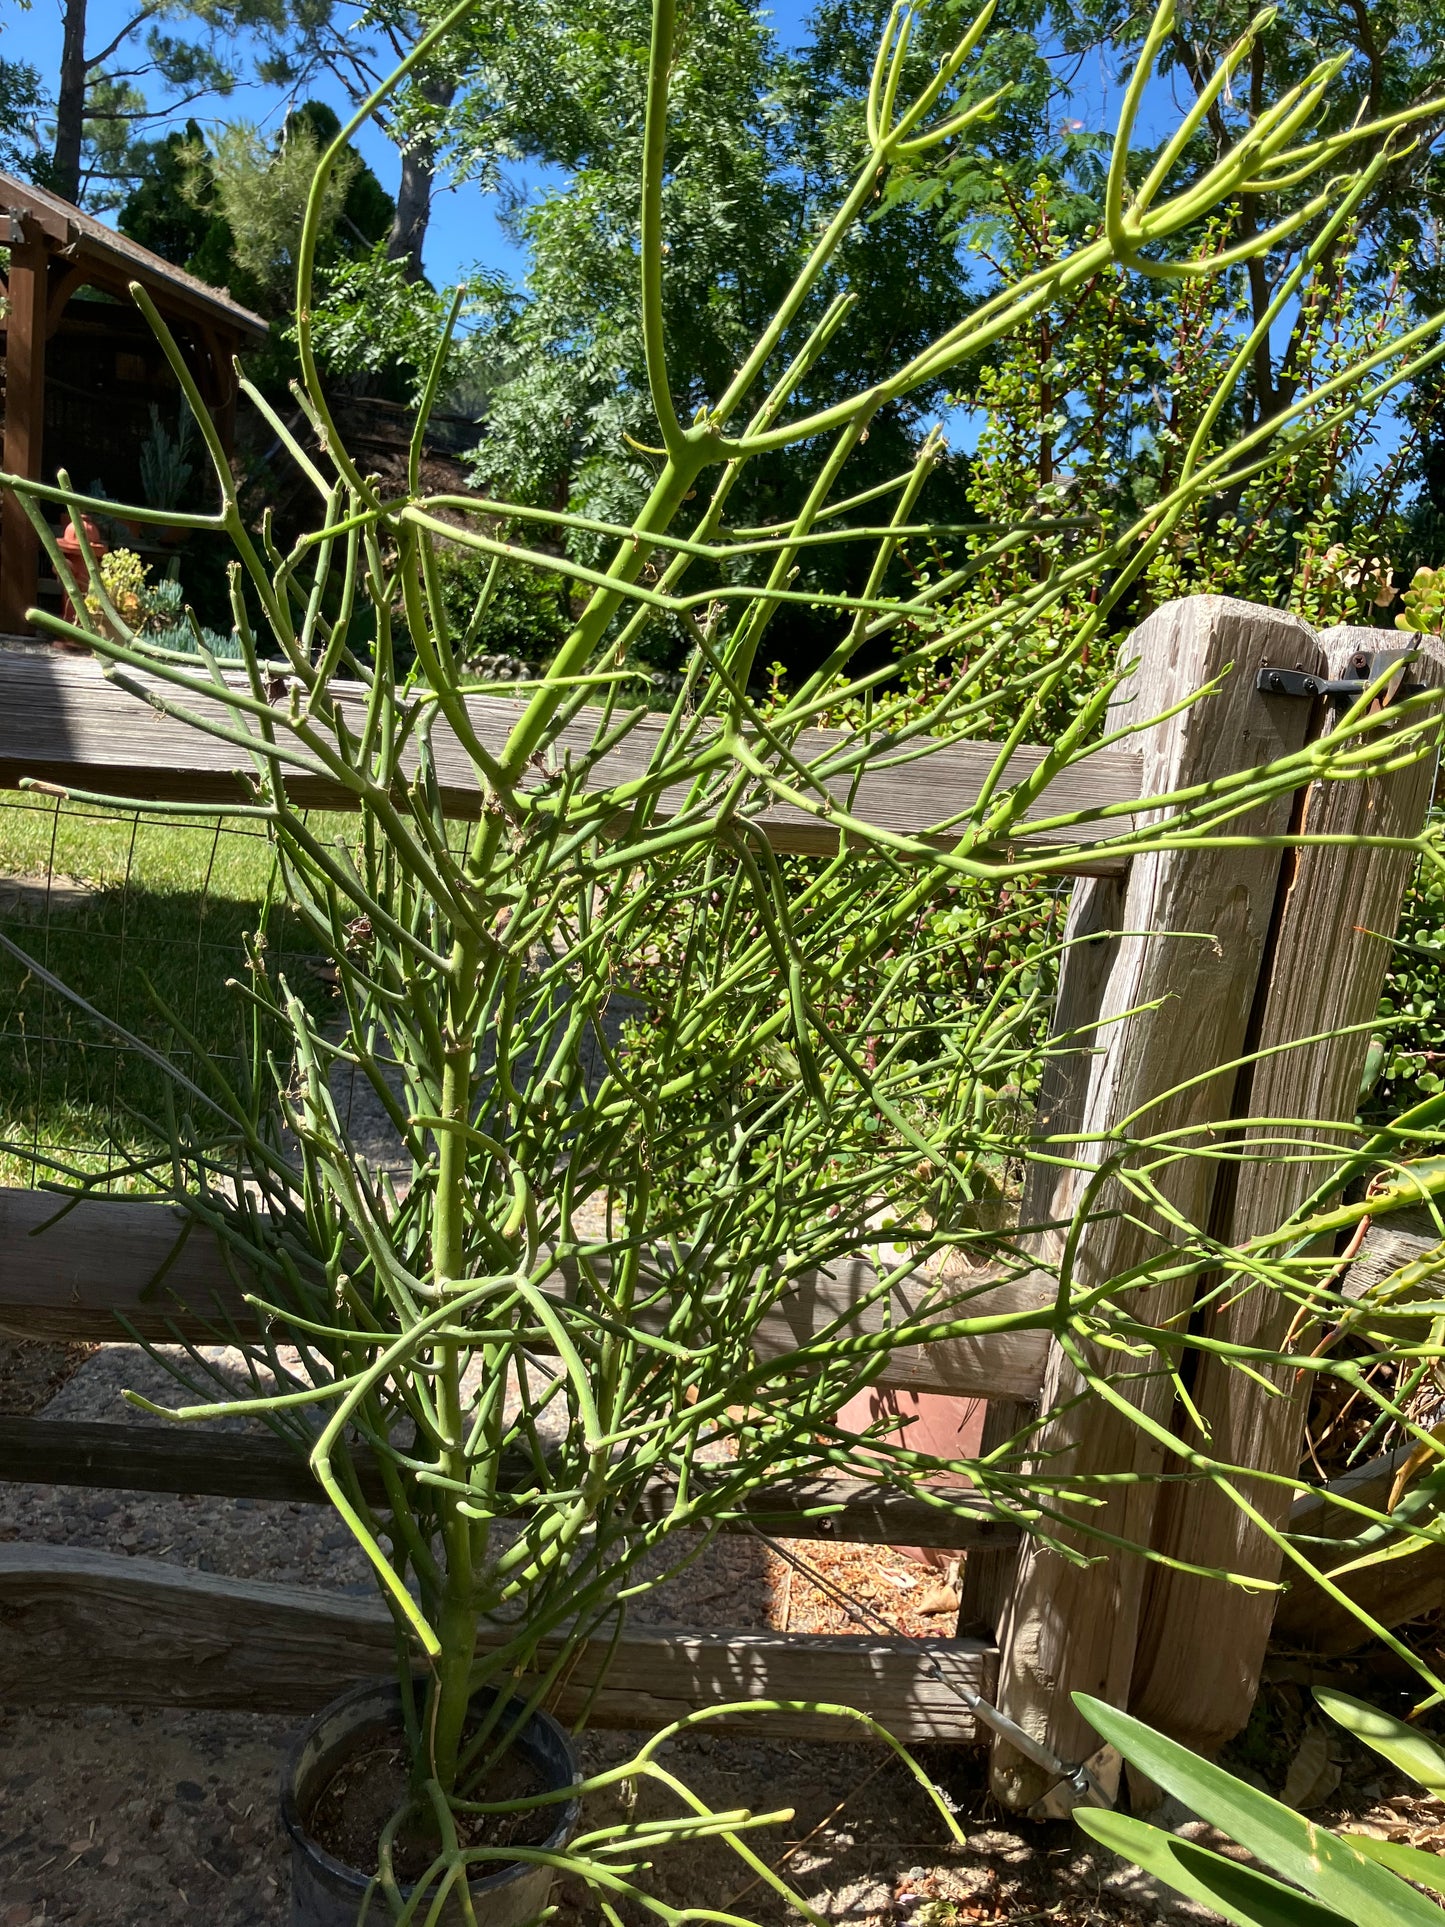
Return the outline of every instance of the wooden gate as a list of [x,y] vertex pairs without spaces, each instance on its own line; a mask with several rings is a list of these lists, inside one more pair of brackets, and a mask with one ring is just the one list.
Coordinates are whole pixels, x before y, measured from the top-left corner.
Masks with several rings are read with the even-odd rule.
[[[1148,1107],[1153,1131],[1263,1116],[1350,1120],[1374,1015],[1411,859],[1408,851],[1291,841],[1317,835],[1414,836],[1426,819],[1434,767],[1423,760],[1369,782],[1319,783],[1246,819],[1254,847],[1157,851],[1126,866],[1103,850],[1079,856],[1054,1028],[1072,1041],[1046,1074],[1039,1129],[1101,1133]],[[965,1549],[963,1623],[983,1636],[915,1640],[644,1630],[623,1638],[592,1717],[623,1727],[659,1723],[692,1706],[757,1696],[829,1699],[862,1707],[906,1741],[980,1739],[979,1695],[1063,1761],[1080,1762],[1097,1743],[1068,1696],[1086,1689],[1207,1750],[1241,1727],[1254,1698],[1278,1594],[1227,1587],[1124,1552],[1079,1565],[968,1508],[837,1480],[758,1492],[749,1519],[776,1535]],[[379,1603],[215,1577],[136,1558],[0,1544],[0,1702],[94,1701],[306,1709],[392,1662],[392,1620]],[[1358,628],[1316,633],[1290,615],[1204,596],[1163,607],[1130,640],[1132,713],[1164,719],[1061,775],[1042,800],[1040,815],[1113,805],[1112,830],[1149,815],[1150,799],[1271,762],[1322,728],[1322,704],[1258,688],[1261,667],[1323,678],[1357,674],[1386,636]],[[1160,1483],[1161,1453],[1134,1423],[1081,1391],[1073,1366],[1043,1332],[922,1344],[890,1355],[881,1386],[988,1402],[985,1445],[1007,1440],[1038,1415],[1040,1448],[1073,1474],[1143,1474],[1104,1487],[1103,1530],[1186,1562],[1274,1579],[1279,1555],[1258,1528],[1209,1483]],[[251,1318],[207,1238],[167,1205],[94,1198],[55,1218],[55,1194],[0,1190],[0,1328],[16,1336],[117,1339],[119,1314],[144,1336],[213,1338],[218,1319],[244,1329]],[[93,663],[44,651],[0,650],[0,787],[31,777],[78,790],[218,806],[244,800],[245,753],[165,717],[106,682]],[[0,1419],[0,1477],[106,1487],[324,1502],[306,1463],[279,1441],[127,1425],[60,1424],[46,1419]],[[1192,1394],[1220,1459],[1290,1476],[1299,1463],[1302,1408],[1198,1352]],[[1178,1164],[1175,1203],[1230,1243],[1281,1221],[1319,1177],[1300,1162]],[[960,745],[863,779],[854,813],[904,833],[967,811],[994,759],[993,745]],[[799,1281],[760,1338],[785,1352],[866,1294],[876,1275],[862,1261]],[[994,1788],[1010,1807],[1058,1813],[1076,1796],[1068,1783],[994,1736]],[[1086,1230],[1076,1266],[1086,1284],[1121,1274],[1142,1255],[1141,1232],[1114,1218]],[[1283,1337],[1276,1297],[1262,1292],[1199,1315],[1214,1334],[1269,1347]],[[1081,1174],[1033,1166],[1021,1222],[1068,1218]],[[449,809],[474,816],[480,801],[467,757],[438,732],[434,747]],[[819,849],[818,822],[780,806],[760,820],[779,850]],[[1055,1281],[1041,1270],[970,1306],[998,1310],[1054,1295]],[[1444,1548],[1413,1559],[1404,1613],[1420,1610],[1421,1587],[1445,1592]],[[1285,1595],[1295,1638],[1347,1639],[1334,1621]],[[505,732],[517,705],[472,698],[473,721],[484,742]],[[1129,1395],[1167,1424],[1173,1391],[1162,1378]],[[1258,1484],[1250,1500],[1277,1523],[1287,1510],[1288,1487]],[[1445,650],[1429,639],[1411,676],[1445,682]],[[798,1716],[769,1730],[844,1738],[837,1722]],[[1151,1295],[1150,1323],[1191,1315],[1188,1287],[1172,1308]],[[336,807],[345,799],[302,777],[296,799]],[[574,1673],[567,1691],[580,1702],[602,1653]],[[623,744],[612,780],[647,749]],[[1041,750],[1019,750],[1012,775],[1036,767]],[[931,1287],[897,1286],[898,1310]],[[859,1330],[880,1327],[877,1306],[856,1317]],[[1219,680],[1219,694],[1178,706]]]

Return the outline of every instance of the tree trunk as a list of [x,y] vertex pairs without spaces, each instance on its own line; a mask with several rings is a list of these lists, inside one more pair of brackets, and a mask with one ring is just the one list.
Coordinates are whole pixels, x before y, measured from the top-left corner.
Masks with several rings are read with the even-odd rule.
[[79,198],[86,95],[87,68],[85,46],[88,0],[64,0],[62,57],[57,99],[51,181],[53,191],[73,202]]
[[[424,135],[410,142],[402,151],[401,175],[392,227],[387,244],[387,259],[404,263],[407,280],[416,281],[423,277],[422,253],[430,217],[437,144],[432,136]],[[455,91],[454,82],[420,82],[421,94],[432,107],[444,112],[451,104]]]
[[[1260,426],[1280,412],[1285,403],[1276,383],[1271,343],[1265,334],[1256,345],[1253,358],[1255,420],[1251,426]],[[1252,324],[1261,326],[1273,295],[1264,260],[1256,256],[1249,260],[1247,267]],[[1250,120],[1257,121],[1263,109],[1265,73],[1264,49],[1258,40],[1251,51]],[[1239,203],[1239,224],[1242,241],[1253,241],[1260,231],[1257,218],[1257,196],[1241,193]]]

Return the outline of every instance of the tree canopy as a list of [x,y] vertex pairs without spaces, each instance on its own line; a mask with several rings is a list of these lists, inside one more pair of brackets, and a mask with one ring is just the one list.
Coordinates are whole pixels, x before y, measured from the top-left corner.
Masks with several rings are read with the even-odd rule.
[[[154,124],[201,100],[231,95],[243,74],[239,40],[264,28],[277,31],[286,17],[287,0],[138,0],[125,11],[120,25],[94,26],[88,0],[61,0],[62,44],[56,73],[45,76],[30,63],[0,62],[0,134],[8,164],[69,200],[107,209],[124,200]],[[8,0],[11,7],[24,7],[27,0]]]
[[[906,467],[933,425],[946,430],[928,488],[935,518],[957,523],[1052,493],[1106,518],[1165,486],[1203,384],[1243,331],[1277,307],[1220,431],[1264,420],[1288,405],[1310,372],[1382,323],[1421,314],[1440,300],[1441,128],[1410,113],[1445,80],[1445,4],[1363,0],[1343,15],[1308,0],[1252,30],[1243,0],[1226,0],[1205,18],[1183,15],[1161,52],[1159,79],[1188,117],[1176,159],[1184,179],[1201,177],[1260,101],[1285,94],[1325,51],[1338,70],[1301,112],[1327,136],[1344,130],[1357,109],[1403,117],[1389,156],[1324,249],[1307,261],[1292,221],[1311,190],[1268,182],[1240,194],[1194,237],[1201,251],[1221,253],[1256,234],[1267,189],[1276,243],[1198,296],[1189,280],[1159,281],[1142,259],[1040,317],[1027,350],[1017,341],[877,411],[860,464],[878,481]],[[493,496],[625,522],[650,485],[659,461],[637,306],[639,180],[650,12],[647,0],[521,0],[506,11],[481,9],[378,114],[402,156],[395,199],[353,156],[337,172],[321,265],[317,344],[335,374],[403,398],[423,381],[449,302],[421,273],[433,184],[444,177],[499,189],[529,265],[519,286],[492,272],[469,277],[449,382],[463,377],[486,413],[475,473]],[[1104,219],[1104,139],[1095,81],[1134,57],[1142,27],[1116,0],[1003,0],[971,89],[993,103],[927,175],[896,167],[794,321],[793,348],[840,302],[826,373],[804,374],[798,397],[817,408],[1047,263]],[[748,0],[682,0],[672,79],[673,113],[662,192],[670,267],[663,320],[672,383],[689,410],[708,405],[807,254],[856,157],[884,0],[820,0],[800,49],[786,51]],[[308,102],[271,142],[243,124],[131,144],[123,229],[269,314],[285,315],[300,199],[315,151],[337,131],[331,111]],[[1435,376],[1424,375],[1390,421],[1364,421],[1268,499],[1226,504],[1169,564],[1182,587],[1215,551],[1228,515],[1251,514],[1259,525],[1246,548],[1262,594],[1294,580],[1310,544],[1344,549],[1343,569],[1370,572],[1388,547],[1408,561],[1445,502],[1445,456]],[[264,46],[264,72],[293,89],[325,71],[356,101],[432,20],[441,0],[404,5],[244,0],[245,12],[206,0],[197,47],[246,18]],[[956,31],[958,7],[935,0],[914,17],[908,67],[915,79]],[[772,515],[781,470],[766,457],[754,463],[730,514],[759,523]],[[1131,133],[1137,180],[1160,159],[1148,98]],[[808,617],[796,608],[774,626],[781,655],[807,655]],[[839,588],[841,561],[814,549],[798,580]],[[506,202],[510,165],[542,167],[542,189]],[[1360,486],[1372,445],[1392,450],[1386,483]],[[34,78],[0,69],[0,110]],[[1219,59],[1235,61],[1229,88],[1200,93]]]
[[[339,133],[340,121],[328,104],[310,101],[296,109],[269,142],[251,124],[237,120],[207,138],[195,122],[147,146],[136,162],[136,183],[117,214],[120,231],[274,320],[289,315],[293,301],[295,255],[306,199],[321,149]],[[330,181],[325,212],[324,263],[337,265],[366,255],[389,233],[394,211],[391,199],[359,155],[349,150]]]

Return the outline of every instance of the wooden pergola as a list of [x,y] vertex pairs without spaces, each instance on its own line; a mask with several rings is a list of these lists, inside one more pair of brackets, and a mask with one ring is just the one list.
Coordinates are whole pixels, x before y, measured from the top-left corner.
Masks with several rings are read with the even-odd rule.
[[[5,340],[3,450],[4,472],[36,480],[53,480],[56,467],[69,465],[77,488],[86,489],[107,451],[129,479],[149,403],[163,397],[175,404],[176,384],[129,292],[132,282],[144,286],[175,335],[228,450],[232,446],[237,389],[233,360],[238,351],[265,336],[267,324],[253,313],[57,196],[0,172],[0,240],[10,251],[7,298],[0,321]],[[23,633],[40,588],[38,539],[13,491],[0,487],[0,633]],[[69,304],[84,289],[98,290],[101,300],[84,302],[85,319]]]

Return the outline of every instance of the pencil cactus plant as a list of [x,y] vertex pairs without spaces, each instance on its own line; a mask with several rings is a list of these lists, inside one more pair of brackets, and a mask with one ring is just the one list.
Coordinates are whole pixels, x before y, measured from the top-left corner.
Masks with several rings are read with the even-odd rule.
[[[442,335],[413,436],[407,488],[388,494],[350,454],[331,417],[311,348],[311,271],[332,169],[369,102],[321,159],[300,252],[296,331],[317,455],[245,384],[313,492],[315,523],[286,553],[246,525],[224,454],[182,355],[137,288],[193,410],[221,499],[215,513],[125,512],[228,535],[238,673],[193,624],[195,653],[158,649],[128,624],[91,557],[75,624],[36,619],[95,650],[119,685],[236,749],[255,792],[238,812],[267,827],[287,897],[336,968],[337,1023],[321,1025],[257,942],[236,991],[252,1030],[244,1074],[182,1077],[156,1185],[217,1235],[262,1315],[264,1337],[246,1341],[254,1393],[217,1386],[170,1417],[250,1411],[297,1440],[370,1562],[395,1622],[412,1755],[409,1819],[435,1829],[428,1873],[409,1891],[383,1834],[375,1888],[396,1919],[471,1918],[468,1876],[536,1849],[471,1844],[458,1830],[478,1768],[515,1729],[510,1714],[470,1720],[478,1684],[513,1683],[525,1709],[545,1703],[587,1642],[617,1634],[632,1596],[654,1584],[766,1484],[833,1472],[926,1490],[930,1473],[966,1471],[997,1516],[1050,1532],[1049,1473],[1012,1457],[948,1463],[837,1419],[897,1345],[1109,1317],[1108,1291],[1030,1311],[978,1312],[967,1275],[943,1271],[924,1312],[867,1334],[842,1313],[780,1358],[755,1341],[804,1275],[900,1240],[913,1266],[955,1251],[1020,1272],[1035,1260],[977,1209],[1021,1144],[1000,1092],[1037,1056],[1047,948],[939,1012],[919,913],[944,890],[962,892],[986,937],[993,894],[1022,877],[1067,874],[1077,838],[1104,834],[1115,856],[1229,837],[1247,810],[1326,771],[1350,776],[1434,745],[1434,708],[1422,697],[1387,744],[1363,703],[1300,754],[1223,787],[1166,800],[1151,822],[1047,813],[1048,785],[1100,744],[1118,677],[1105,679],[1026,774],[1013,759],[1181,513],[1299,449],[1440,353],[1433,321],[1386,343],[1247,434],[1226,432],[1228,401],[1258,334],[1247,334],[1164,499],[1118,532],[1052,515],[986,529],[939,525],[926,508],[938,437],[889,485],[849,496],[849,463],[879,412],[991,351],[1095,276],[1224,274],[1292,235],[1309,236],[1263,327],[1294,299],[1384,173],[1407,116],[1315,140],[1309,122],[1339,63],[1326,61],[1197,173],[1186,166],[1202,105],[1163,144],[1143,181],[1130,180],[1133,123],[1174,12],[1164,0],[1126,94],[1099,233],[968,311],[923,351],[843,400],[808,402],[856,296],[838,284],[840,248],[890,166],[925,168],[998,103],[971,80],[993,8],[914,86],[908,12],[894,8],[877,53],[854,183],[728,387],[684,420],[671,392],[661,318],[669,76],[678,57],[676,0],[655,0],[637,242],[639,302],[657,436],[653,486],[625,524],[421,489],[421,439],[448,350]],[[565,577],[581,608],[569,635],[516,701],[471,682],[438,579],[447,544],[489,560],[483,604],[505,568]],[[856,804],[864,771],[974,738],[992,741],[991,767],[970,807],[909,834],[879,828]],[[832,652],[788,691],[759,691],[769,622],[801,598],[835,624]],[[639,1838],[601,1831],[556,1858],[590,1879],[610,1920],[624,1897],[674,1918],[642,1885]],[[680,693],[659,713],[634,699],[633,645],[659,619],[680,625],[692,647]],[[727,501],[747,463],[788,455],[797,508],[775,527],[730,528]],[[988,555],[1038,544],[1050,564],[995,607],[960,612],[956,596]],[[1020,671],[1010,642],[1082,582],[1096,589],[1091,615],[1042,663]],[[351,1138],[339,1078],[365,1083],[394,1132],[400,1171],[375,1167]],[[1190,238],[1245,190],[1279,218],[1238,245],[1196,256]],[[857,555],[855,590],[826,596],[792,586],[800,555],[839,542]],[[40,506],[59,500],[82,528],[86,497],[11,478],[67,582]],[[899,558],[966,538],[970,559],[916,586]],[[647,1835],[648,1850],[725,1825],[686,1796],[682,1816]],[[780,859],[768,831],[780,811],[810,830],[816,856]],[[294,777],[326,785],[348,813],[317,820],[287,794]],[[598,567],[559,555],[548,538],[572,527],[608,546]],[[898,696],[897,670],[948,664],[925,699]],[[402,63],[394,86],[467,9],[468,0]],[[1216,77],[1215,95],[1250,51],[1252,28]],[[723,1827],[741,1855],[755,1861],[739,1814]],[[858,729],[819,733],[826,713],[861,716]],[[889,1306],[890,1258],[869,1295]]]

